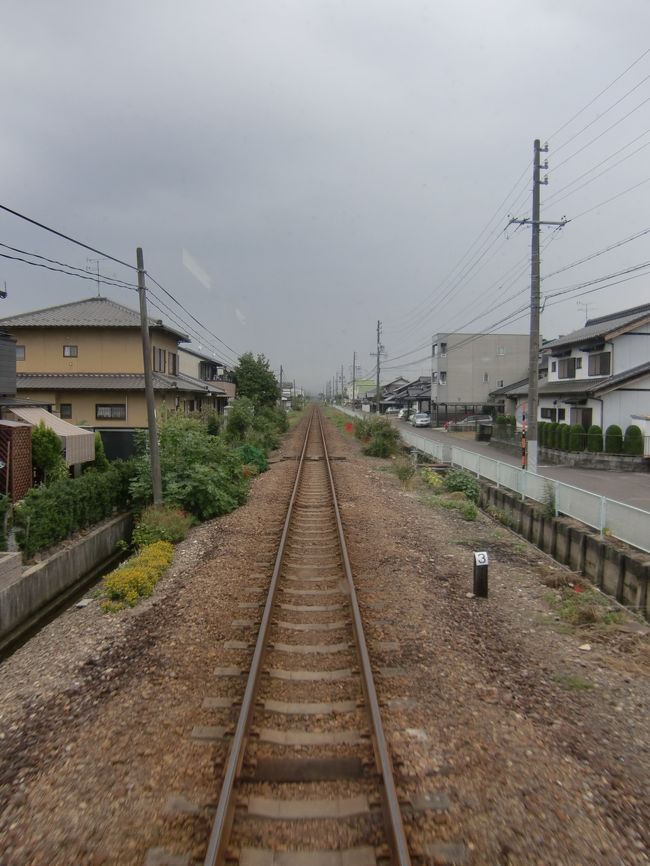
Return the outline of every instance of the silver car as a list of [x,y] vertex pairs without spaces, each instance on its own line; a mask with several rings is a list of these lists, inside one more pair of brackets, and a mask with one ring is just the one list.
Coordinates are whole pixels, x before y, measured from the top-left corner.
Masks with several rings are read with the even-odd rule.
[[412,416],[410,423],[415,427],[429,427],[431,424],[431,418],[430,414],[426,413],[417,413]]

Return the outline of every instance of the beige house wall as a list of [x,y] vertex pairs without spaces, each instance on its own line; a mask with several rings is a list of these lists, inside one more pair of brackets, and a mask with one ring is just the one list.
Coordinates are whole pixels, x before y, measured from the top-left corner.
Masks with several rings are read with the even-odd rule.
[[[143,363],[141,337],[138,329],[90,328],[69,329],[47,328],[16,328],[11,331],[19,346],[25,346],[25,359],[16,361],[16,373],[143,373]],[[162,348],[167,352],[178,353],[177,341],[170,335],[152,328],[150,341],[152,348]],[[63,346],[77,346],[77,357],[64,357]]]

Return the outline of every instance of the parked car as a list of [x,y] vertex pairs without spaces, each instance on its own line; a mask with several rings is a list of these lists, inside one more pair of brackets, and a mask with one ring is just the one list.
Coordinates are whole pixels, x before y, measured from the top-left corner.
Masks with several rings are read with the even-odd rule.
[[410,423],[415,427],[429,427],[431,424],[431,418],[430,414],[426,413],[415,413],[411,419]]
[[386,408],[385,413],[387,415],[399,415],[400,410],[399,407],[395,406],[390,406]]
[[399,410],[398,415],[398,419],[408,420],[410,412],[409,408],[404,407]]

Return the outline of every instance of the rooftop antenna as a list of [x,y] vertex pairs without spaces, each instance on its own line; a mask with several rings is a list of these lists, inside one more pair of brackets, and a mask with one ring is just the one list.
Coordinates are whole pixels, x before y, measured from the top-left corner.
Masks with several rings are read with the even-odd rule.
[[87,256],[86,260],[87,264],[86,267],[86,271],[89,272],[91,271],[90,265],[92,264],[96,265],[97,283],[97,297],[101,297],[100,284],[100,270],[99,265],[101,261],[106,261],[106,258],[88,258]]
[[5,299],[7,296],[7,285],[5,280],[3,285],[4,285],[3,289],[0,289],[0,299]]
[[589,318],[589,308],[596,306],[591,302],[587,302],[577,301],[577,307],[584,307],[585,313],[585,325]]

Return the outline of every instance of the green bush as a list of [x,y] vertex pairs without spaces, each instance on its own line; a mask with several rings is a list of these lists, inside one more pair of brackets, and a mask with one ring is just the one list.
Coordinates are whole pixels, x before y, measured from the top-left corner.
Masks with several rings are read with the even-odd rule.
[[10,501],[7,496],[0,494],[0,551],[7,551],[6,530],[6,518],[10,508]]
[[[242,470],[242,463],[237,453],[226,447],[220,438],[209,435],[206,426],[199,420],[177,413],[171,413],[160,420],[159,428],[160,460],[164,503],[183,509],[202,521],[229,512],[246,501],[248,489],[248,483]],[[136,476],[132,482],[130,488],[135,506],[143,508],[151,503],[152,491],[149,459],[146,449],[146,438],[139,437],[138,442],[139,455],[136,461]]]
[[243,465],[254,465],[259,473],[264,472],[268,469],[268,463],[265,455],[264,450],[247,443],[236,448],[234,453],[237,455]]
[[540,447],[545,447],[546,441],[546,437],[548,426],[548,422],[540,421],[538,424],[538,443]]
[[611,425],[607,427],[605,434],[605,449],[606,453],[611,453],[618,454],[623,452],[623,433],[619,425]]
[[627,455],[643,455],[644,451],[644,440],[642,430],[636,425],[629,425],[625,431],[624,444],[624,450]]
[[109,468],[110,464],[106,456],[103,441],[100,433],[96,430],[95,435],[95,458],[92,464],[91,464],[97,471],[102,472]]
[[548,427],[546,434],[546,447],[551,448],[557,448],[557,431],[559,426],[557,422],[551,422]]
[[167,541],[173,544],[177,544],[185,538],[192,524],[192,518],[180,509],[163,505],[161,506],[151,506],[145,509],[141,514],[133,532],[132,541],[136,547],[141,548],[158,541]]
[[558,429],[557,434],[558,446],[561,450],[565,451],[569,451],[570,433],[570,426],[564,423],[560,423]]
[[63,448],[62,443],[58,435],[41,421],[38,425],[32,428],[31,436],[32,442],[32,464],[35,471],[36,479],[39,483],[48,484],[67,476],[68,471],[63,454]]
[[16,541],[27,559],[32,557],[35,553],[60,542],[76,531],[92,525],[112,515],[113,511],[126,508],[129,500],[129,483],[135,471],[135,464],[130,463],[112,464],[105,472],[89,471],[78,478],[66,478],[54,482],[48,487],[43,486],[30,489],[24,499],[14,510],[14,524],[16,528]]
[[239,397],[232,403],[229,411],[225,434],[226,441],[232,443],[243,442],[249,430],[252,428],[255,415],[255,410],[253,402],[248,397]]
[[416,468],[412,460],[406,457],[401,457],[396,460],[393,469],[398,478],[404,487],[408,487],[412,479],[415,474]]
[[594,453],[600,453],[603,449],[603,436],[601,427],[598,425],[591,425],[587,433],[587,451]]
[[458,491],[463,492],[468,499],[475,503],[478,502],[480,494],[480,485],[477,479],[465,469],[450,469],[446,474],[444,478],[444,487],[449,491]]
[[584,450],[585,444],[585,430],[581,424],[574,424],[569,426],[569,446],[568,450],[572,452],[579,452]]

